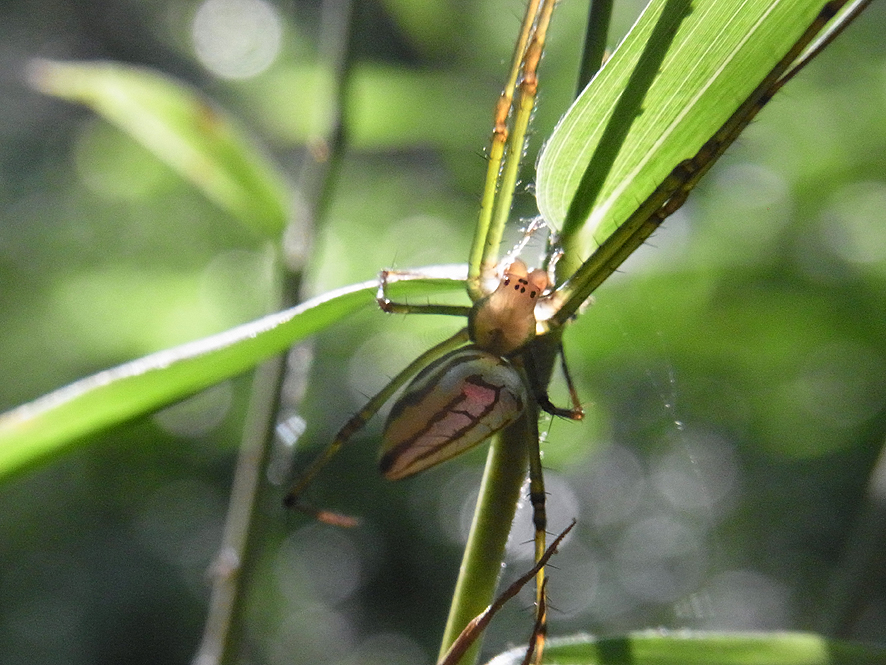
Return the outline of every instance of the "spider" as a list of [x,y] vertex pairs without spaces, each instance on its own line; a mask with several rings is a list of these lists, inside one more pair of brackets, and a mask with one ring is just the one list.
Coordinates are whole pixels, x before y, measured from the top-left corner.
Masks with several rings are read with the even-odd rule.
[[[387,480],[405,479],[476,446],[522,418],[535,427],[529,454],[530,500],[532,506],[537,560],[545,553],[546,530],[545,495],[537,431],[538,411],[579,421],[584,415],[565,360],[561,363],[572,403],[570,408],[555,407],[546,393],[546,376],[542,373],[543,351],[536,338],[537,321],[534,310],[547,299],[548,274],[544,269],[528,270],[523,260],[515,259],[504,266],[497,287],[470,307],[431,305],[420,306],[395,303],[386,296],[388,281],[400,275],[389,271],[381,271],[377,301],[385,312],[466,315],[469,325],[421,355],[396,376],[344,425],[330,445],[316,458],[286,496],[286,504],[312,514],[320,520],[346,526],[353,524],[350,518],[305,506],[297,501],[304,490],[339,449],[407,382],[411,380],[390,410],[383,432],[379,470]],[[544,627],[543,567],[537,575],[538,624]],[[558,352],[562,360],[562,348],[558,342]]]
[[[377,301],[383,312],[467,316],[467,326],[424,353],[406,367],[343,426],[335,438],[298,479],[285,498],[286,505],[300,509],[324,521],[350,526],[350,518],[305,506],[300,501],[301,494],[333,456],[408,381],[412,380],[392,407],[384,428],[380,471],[386,479],[397,480],[411,476],[478,445],[500,431],[521,421],[531,427],[529,459],[530,495],[534,518],[536,561],[545,554],[545,495],[538,441],[538,410],[579,421],[584,415],[564,359],[562,366],[572,403],[569,408],[553,406],[547,394],[551,343],[562,359],[561,326],[549,327],[544,322],[557,307],[547,268],[529,269],[519,257],[499,263],[497,253],[510,209],[537,87],[537,70],[555,1],[530,0],[519,36],[510,73],[497,106],[486,183],[468,267],[467,292],[473,303],[470,307],[438,304],[420,305],[393,302],[387,295],[388,283],[413,276],[386,270],[380,273]],[[545,623],[544,573],[541,567],[537,575],[537,636],[543,636]]]
[[[739,108],[693,156],[680,162],[571,275],[554,272],[556,239],[550,242],[546,266],[531,271],[521,259],[499,262],[497,254],[511,205],[538,84],[537,72],[555,0],[529,0],[507,82],[498,103],[479,220],[469,257],[466,287],[473,306],[403,304],[391,300],[386,293],[389,283],[416,276],[382,270],[376,299],[384,312],[467,316],[467,326],[416,358],[350,419],[289,491],[284,502],[332,523],[351,523],[343,516],[307,507],[298,501],[306,488],[336,452],[405,385],[384,426],[380,471],[388,480],[403,479],[470,449],[496,433],[518,428],[529,447],[529,496],[533,511],[536,561],[545,554],[545,496],[538,437],[538,417],[541,411],[576,420],[582,419],[582,408],[565,362],[561,340],[564,328],[592,292],[671,214],[681,206],[698,181],[771,97],[821,49],[817,45],[795,63],[796,56],[834,14],[834,6],[827,4],[794,47]],[[536,621],[530,647],[539,663],[544,645],[546,614],[544,567],[540,567],[536,577]],[[558,355],[572,402],[569,408],[553,406],[545,390]]]

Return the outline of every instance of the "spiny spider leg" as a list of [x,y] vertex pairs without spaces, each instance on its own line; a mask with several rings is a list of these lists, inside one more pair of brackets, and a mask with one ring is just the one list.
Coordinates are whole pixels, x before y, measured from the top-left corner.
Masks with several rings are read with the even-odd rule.
[[566,382],[572,404],[571,408],[558,407],[551,402],[543,379],[540,375],[536,353],[539,346],[531,343],[523,353],[523,361],[525,365],[530,387],[536,401],[543,410],[550,415],[575,420],[582,420],[584,413],[579,396],[573,382],[566,360],[562,342],[558,342],[556,349],[561,361],[561,369]]
[[[539,561],[545,552],[547,531],[546,496],[543,471],[541,462],[540,439],[538,426],[539,414],[539,404],[533,401],[526,410],[524,417],[526,428],[526,439],[529,443],[529,493],[534,531],[535,559]],[[535,639],[534,650],[535,654],[534,663],[541,664],[547,632],[546,568],[540,567],[536,575],[536,615],[533,635]],[[525,379],[526,373],[524,368],[523,374]]]
[[[544,555],[547,531],[546,495],[541,457],[538,421],[541,409],[553,415],[578,420],[582,419],[584,414],[567,365],[561,342],[557,342],[555,349],[560,356],[564,375],[573,405],[571,409],[557,407],[550,402],[545,386],[545,382],[539,371],[536,355],[539,346],[534,339],[519,356],[521,373],[528,388],[534,396],[534,401],[528,406],[523,418],[527,428],[526,439],[530,444],[529,457],[529,498],[532,507],[536,561]],[[547,632],[547,616],[546,579],[544,567],[540,567],[536,577],[536,620],[532,640],[524,662],[529,663],[533,649],[535,654],[534,663],[541,664]]]
[[493,269],[497,263],[497,250],[500,243],[503,230],[510,215],[513,199],[517,185],[528,128],[538,91],[538,77],[537,73],[544,47],[547,33],[555,4],[554,0],[546,0],[539,9],[534,28],[524,55],[521,78],[518,87],[518,94],[514,107],[514,116],[507,147],[508,153],[514,157],[506,160],[503,166],[500,179],[499,195],[496,199],[489,236],[487,237],[481,272]]
[[384,312],[391,313],[416,314],[433,314],[468,317],[472,308],[468,306],[431,304],[423,304],[419,305],[406,303],[396,303],[388,298],[387,289],[389,281],[396,281],[397,276],[404,275],[412,276],[412,273],[405,273],[386,269],[379,272],[379,284],[376,299],[379,306]]
[[[493,272],[498,262],[497,255],[504,227],[509,215],[523,152],[529,120],[534,106],[538,83],[537,72],[555,2],[551,0],[529,0],[523,20],[520,35],[515,48],[509,75],[494,112],[494,126],[485,183],[478,220],[469,258],[467,290],[472,300],[476,301],[484,295],[481,286]],[[519,92],[518,99],[514,102],[515,92]],[[509,117],[513,126],[508,126]]]
[[428,350],[419,356],[398,374],[345,423],[331,443],[317,456],[285,496],[284,503],[287,507],[296,508],[323,521],[338,524],[342,523],[338,518],[342,517],[335,514],[315,509],[300,503],[298,498],[340,449],[347,442],[372,418],[400,387],[429,363],[463,345],[468,341],[467,329],[463,328],[459,332]]

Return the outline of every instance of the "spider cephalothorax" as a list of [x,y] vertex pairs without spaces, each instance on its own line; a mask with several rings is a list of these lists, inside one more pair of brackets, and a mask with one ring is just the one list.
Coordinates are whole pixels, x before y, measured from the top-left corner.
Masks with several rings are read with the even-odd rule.
[[535,337],[536,331],[535,306],[548,285],[548,274],[540,268],[529,272],[523,260],[516,259],[505,269],[499,285],[492,293],[480,300],[474,305],[468,318],[468,327],[471,338],[478,347],[501,356],[508,356],[519,350]]

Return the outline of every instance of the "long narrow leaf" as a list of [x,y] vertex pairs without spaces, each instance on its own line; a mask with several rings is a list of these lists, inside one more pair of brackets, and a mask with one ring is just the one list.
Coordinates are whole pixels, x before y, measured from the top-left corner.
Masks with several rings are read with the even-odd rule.
[[[0,415],[0,478],[28,468],[59,452],[79,438],[154,410],[218,382],[239,374],[372,302],[378,282],[371,281],[336,290],[292,308],[207,338],[162,351],[85,378]],[[392,293],[398,297],[425,295],[463,288],[463,279],[442,278],[402,280],[391,286]]]
[[749,0],[741,2],[714,0],[653,0],[617,51],[560,122],[539,160],[537,187],[539,208],[546,220],[562,230],[565,247],[587,258],[682,161],[694,155],[787,53],[823,7],[821,0]]
[[282,178],[270,160],[261,153],[226,114],[184,83],[144,68],[104,62],[69,63],[40,60],[31,64],[31,84],[44,93],[87,105],[129,134],[185,178],[195,184],[209,199],[247,225],[273,237],[279,235],[289,218],[289,194]]
[[[645,631],[618,637],[598,639],[588,636],[549,641],[544,661],[567,665],[733,665],[886,665],[886,649],[828,639],[816,634],[793,632],[726,633]],[[525,648],[517,648],[500,655],[491,661],[489,665],[506,665],[521,663],[525,654]]]

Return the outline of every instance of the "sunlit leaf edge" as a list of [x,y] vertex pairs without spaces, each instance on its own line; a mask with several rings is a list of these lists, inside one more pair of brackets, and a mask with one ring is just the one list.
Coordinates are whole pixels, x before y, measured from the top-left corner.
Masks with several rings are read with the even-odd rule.
[[[815,633],[782,631],[770,632],[726,632],[647,630],[614,637],[598,638],[584,634],[549,640],[546,647],[544,663],[564,665],[712,665],[886,665],[886,648],[840,640],[832,640]],[[498,655],[489,661],[489,665],[507,665],[521,663],[525,656],[525,648],[518,647]]]
[[[235,376],[337,322],[358,309],[373,304],[378,283],[371,281],[338,289],[291,308],[206,338],[155,353],[79,380],[0,415],[0,478],[13,475],[46,461],[88,435],[155,410],[225,379]],[[422,269],[421,274],[437,274],[435,278],[402,280],[391,286],[392,294],[398,298],[422,297],[463,289],[464,267],[439,266]],[[461,278],[455,279],[452,271],[459,271]]]
[[[641,90],[640,107],[624,118],[613,113],[625,105],[624,92],[632,76],[637,76],[637,64],[662,14],[675,4],[673,0],[654,0],[603,68],[561,120],[539,158],[536,188],[540,212],[554,226],[562,226],[580,181],[594,158],[592,177],[605,178],[589,217],[580,220],[584,226],[576,243],[584,257],[607,238],[664,179],[679,162],[695,154],[784,55],[824,5],[820,0],[750,0],[746,2],[724,2],[720,0],[694,0],[687,15],[668,18],[680,23],[666,52],[647,90]],[[599,148],[608,154],[595,154],[605,133],[624,140]]]

